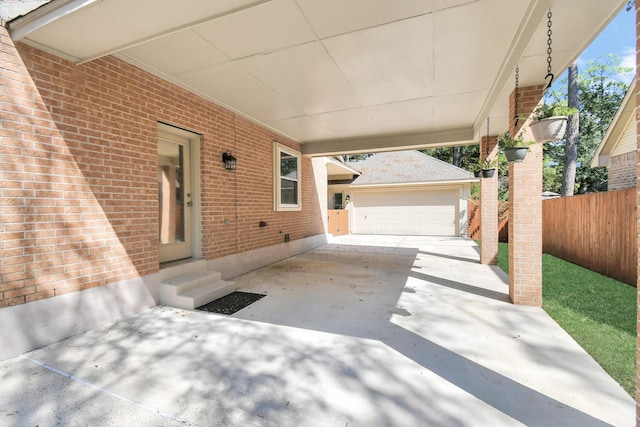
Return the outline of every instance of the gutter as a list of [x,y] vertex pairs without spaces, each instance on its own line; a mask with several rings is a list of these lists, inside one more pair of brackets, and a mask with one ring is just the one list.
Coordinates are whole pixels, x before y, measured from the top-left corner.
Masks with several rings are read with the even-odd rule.
[[442,181],[416,182],[387,183],[365,184],[354,184],[350,185],[350,188],[355,189],[359,189],[383,187],[404,187],[433,186],[454,185],[458,184],[473,183],[479,182],[479,178],[470,178],[468,179]]
[[31,33],[57,20],[75,12],[98,1],[99,0],[54,0],[32,11],[9,22],[9,27],[12,39],[18,41],[24,38]]

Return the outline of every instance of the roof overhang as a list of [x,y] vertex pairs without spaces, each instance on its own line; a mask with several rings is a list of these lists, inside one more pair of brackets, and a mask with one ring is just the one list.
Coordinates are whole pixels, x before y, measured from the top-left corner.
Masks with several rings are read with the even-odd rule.
[[545,84],[547,13],[550,7],[553,14],[553,71],[557,75],[570,65],[628,1],[624,0],[402,0],[224,0],[216,1],[182,0],[178,8],[173,0],[134,1],[126,0],[54,0],[31,13],[9,23],[12,37],[81,65],[111,54],[302,143],[304,153],[311,156],[457,145],[476,143],[486,131],[486,119],[490,118],[492,135],[499,134],[509,127],[508,98],[514,86],[514,68],[519,65],[521,86]]
[[631,119],[635,116],[636,104],[636,93],[635,89],[636,81],[635,78],[630,85],[622,102],[597,149],[591,162],[591,167],[606,167],[610,166],[611,159],[611,155],[615,150]]
[[327,170],[327,174],[329,177],[336,176],[349,176],[351,177],[360,175],[360,172],[346,164],[335,159],[329,157],[326,164]]

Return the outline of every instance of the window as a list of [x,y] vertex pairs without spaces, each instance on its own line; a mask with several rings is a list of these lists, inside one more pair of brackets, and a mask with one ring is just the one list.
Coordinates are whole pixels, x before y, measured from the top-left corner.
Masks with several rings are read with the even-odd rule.
[[279,211],[296,210],[301,210],[301,190],[300,186],[301,172],[301,154],[297,151],[277,143],[275,143],[274,154],[274,168],[275,194],[274,198],[275,210]]
[[334,193],[333,196],[333,209],[339,210],[343,209],[343,193],[339,192],[341,193]]

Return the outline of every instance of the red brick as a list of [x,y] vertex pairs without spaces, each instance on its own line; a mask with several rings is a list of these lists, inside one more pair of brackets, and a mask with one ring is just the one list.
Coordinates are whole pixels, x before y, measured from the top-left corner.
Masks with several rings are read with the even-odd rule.
[[[533,145],[523,162],[509,164],[509,171],[509,292],[511,300],[515,304],[539,306],[542,304],[542,204],[541,200],[542,188],[542,145]],[[520,88],[519,106],[518,115],[526,115],[533,111],[541,100],[542,86]],[[528,121],[520,120],[518,124],[518,129],[528,133]],[[515,113],[514,100],[514,91],[510,97],[510,110],[513,117]],[[517,132],[512,121],[510,131],[511,135]]]
[[[302,158],[302,212],[273,212],[271,160],[274,140],[299,150],[298,144],[187,91],[113,57],[105,57],[79,67],[67,61],[23,44],[14,47],[4,28],[0,28],[0,62],[9,64],[1,82],[0,105],[4,119],[0,125],[1,144],[0,182],[11,184],[0,185],[0,222],[12,225],[1,232],[29,231],[27,236],[6,241],[0,249],[11,255],[2,258],[2,266],[10,266],[13,275],[23,266],[34,274],[23,279],[12,278],[11,286],[36,286],[36,292],[17,298],[0,296],[0,306],[18,304],[158,271],[157,201],[157,121],[162,120],[201,133],[202,250],[206,260],[281,243],[280,229],[289,234],[293,240],[324,232],[318,199],[314,197],[310,158]],[[239,170],[229,173],[221,164],[220,153],[231,149],[239,160]],[[255,230],[254,223],[265,219],[271,226],[266,230]],[[223,224],[222,218],[232,219],[231,227]]]

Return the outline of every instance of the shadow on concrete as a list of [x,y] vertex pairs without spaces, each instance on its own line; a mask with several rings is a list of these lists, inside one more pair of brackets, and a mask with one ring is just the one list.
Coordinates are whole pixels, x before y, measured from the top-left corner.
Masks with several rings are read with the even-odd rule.
[[508,294],[496,291],[479,286],[475,286],[460,282],[446,279],[419,272],[412,271],[409,276],[441,286],[486,298],[488,298],[507,303],[511,303]]
[[[517,310],[496,290],[479,291],[486,281],[504,283],[486,266],[448,258],[432,266],[433,259],[420,259],[416,248],[333,245],[305,253],[236,278],[240,288],[267,293],[266,297],[230,317],[220,315],[157,307],[106,328],[97,329],[30,353],[29,357],[58,369],[62,375],[20,358],[0,363],[0,416],[16,425],[84,424],[89,425],[202,425],[221,426],[430,425],[435,426],[500,425],[593,426],[611,425],[576,407],[570,394],[566,399],[553,397],[505,374],[502,366],[488,366],[481,358],[501,350],[489,343],[505,341],[514,346],[528,345],[525,331],[537,331],[536,312]],[[595,386],[572,360],[572,354],[555,341],[539,343],[542,350],[530,357],[544,359],[536,362],[504,354],[504,364],[518,364],[520,369],[541,368],[532,376],[547,376],[546,365],[562,364],[562,369],[584,377],[580,393],[594,393]],[[477,341],[476,336],[495,334],[496,340]],[[474,286],[463,282],[460,277],[474,278]],[[523,338],[509,336],[517,330]],[[84,381],[79,384],[64,373]],[[485,341],[486,347],[470,348]]]
[[462,257],[451,255],[441,253],[429,252],[421,250],[417,252],[420,254],[443,258],[460,261],[474,263],[474,264],[478,264],[480,263],[478,259],[472,258]]

